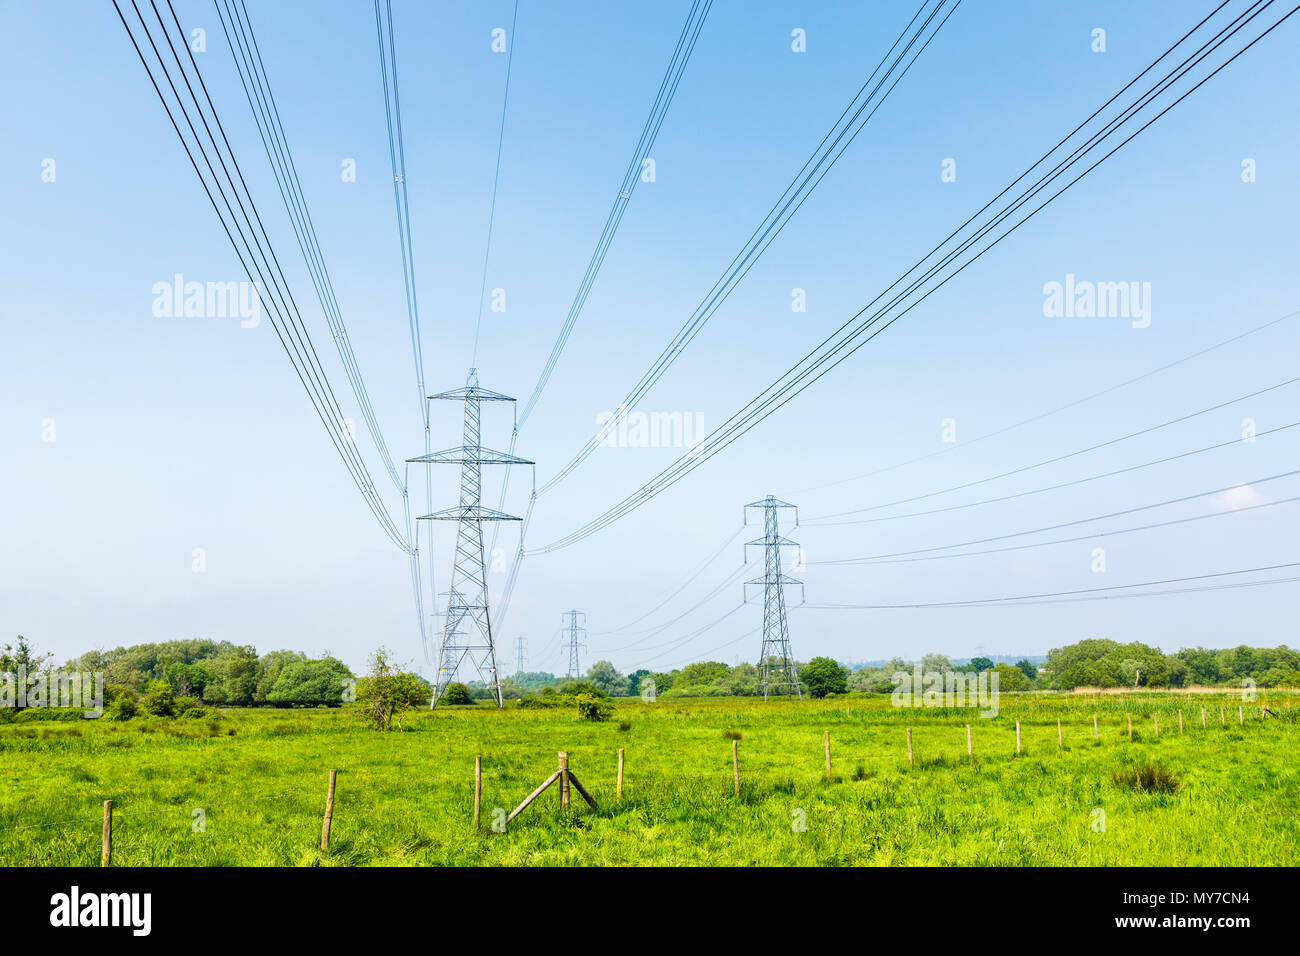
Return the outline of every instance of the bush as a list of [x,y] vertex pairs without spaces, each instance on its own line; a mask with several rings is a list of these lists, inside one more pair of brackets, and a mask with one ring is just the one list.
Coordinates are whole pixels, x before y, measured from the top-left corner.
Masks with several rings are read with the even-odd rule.
[[160,681],[152,681],[146,687],[146,691],[139,701],[139,709],[144,715],[159,717],[172,717],[175,712],[175,702],[170,684]]
[[461,682],[452,682],[446,688],[440,702],[449,705],[472,705],[474,700],[467,685]]
[[823,698],[832,693],[844,693],[847,689],[847,681],[848,673],[845,668],[829,657],[814,657],[799,671],[799,678],[813,698]]
[[195,696],[182,696],[174,698],[173,705],[174,715],[183,718],[202,718],[208,716],[212,711],[207,707]]
[[1112,779],[1115,785],[1142,792],[1171,794],[1177,792],[1182,784],[1173,773],[1157,764],[1148,764],[1144,763],[1127,766],[1114,772]]
[[576,697],[578,716],[582,719],[594,721],[605,721],[613,714],[613,706],[605,699],[601,699],[590,693],[580,693]]
[[137,712],[137,703],[129,694],[121,694],[112,701],[105,709],[104,714],[109,720],[120,721],[126,721],[135,717]]

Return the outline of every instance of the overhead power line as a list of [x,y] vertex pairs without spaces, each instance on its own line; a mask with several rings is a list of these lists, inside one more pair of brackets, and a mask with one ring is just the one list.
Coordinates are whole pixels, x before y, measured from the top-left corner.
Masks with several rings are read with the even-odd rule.
[[[1008,204],[1001,205],[988,219],[980,218],[1017,184],[1045,164],[1118,98],[1189,39],[1226,4],[1228,0],[1185,35],[966,222],[750,402],[685,455],[602,514],[546,546],[528,553],[544,553],[567,547],[603,529],[649,501],[747,433],[936,292],[1006,238],[1292,16],[1299,6],[1251,31],[1242,45],[1228,48],[1207,65],[1208,72],[1179,84],[1276,1],[1270,0],[1237,16],[1132,102],[1087,137]],[[1175,97],[1114,145],[1018,219],[1008,224],[1023,208],[1115,134],[1140,121],[1163,94],[1172,90]],[[977,220],[981,223],[927,268],[925,264]],[[872,312],[873,306],[902,284],[903,288]]]
[[[1095,540],[1118,535],[1175,526],[1214,518],[1235,516],[1267,508],[1275,507],[1300,501],[1300,495],[1283,499],[1232,508],[1222,511],[1190,516],[1149,524],[1096,532],[1089,534],[1004,547],[969,551],[938,552],[913,556],[864,560],[827,561],[823,562],[811,561],[806,563],[813,565],[857,564],[883,564],[904,563],[980,556],[1024,550],[1061,544]],[[950,547],[955,548],[964,546],[959,544]]]
[[[634,193],[643,166],[663,124],[712,4],[712,0],[694,0],[619,187],[598,240],[551,351],[531,395],[523,408],[512,432],[509,453],[513,454],[519,431],[530,416],[547,385],[583,309]],[[523,556],[522,544],[526,538],[535,495],[530,503],[521,528],[520,547],[513,559],[503,594],[499,616],[503,620],[508,609]],[[508,465],[504,470],[498,510],[504,509],[512,469]],[[498,529],[494,529],[492,547],[495,551]]]
[[1289,563],[1129,584],[1016,596],[941,602],[879,605],[853,604],[809,604],[803,606],[812,610],[881,610],[989,606],[1014,606],[1018,604],[1061,603],[1083,600],[1112,599],[1118,597],[1140,597],[1164,594],[1194,593],[1204,591],[1300,582],[1300,576],[1202,586],[1164,591],[1138,592],[1131,589],[1162,586],[1170,584],[1209,580],[1238,575],[1300,567],[1300,562]]
[[985,544],[1118,517],[1235,491],[1244,485],[1251,487],[1300,475],[1300,469],[1290,471],[1241,483],[1156,502],[1149,504],[1066,522],[1062,522],[1034,529],[992,536],[959,543],[869,556],[807,563],[822,565],[837,565],[871,563],[878,560],[905,557]]
[[[617,427],[619,422],[662,377],[746,275],[859,134],[956,9],[961,0],[924,1],[910,21],[814,151],[702,301],[627,396],[616,406],[620,411],[595,434],[537,493],[542,496],[559,484],[596,451],[605,435]],[[931,30],[932,23],[946,6],[947,12]],[[929,12],[919,26],[915,25],[928,8]]]
[[[139,27],[132,29],[118,0],[114,0],[115,9],[138,57],[250,282],[255,284],[278,337],[331,440],[367,504],[385,532],[401,548],[409,552],[410,547],[388,513],[361,458],[265,230],[261,218],[174,10],[167,4],[175,30],[189,62],[188,71],[175,47],[175,38],[159,10],[156,0],[150,0],[158,27],[157,37],[135,1],[131,3]],[[159,42],[167,48],[174,67],[159,49]],[[191,72],[202,93],[201,101],[190,76]],[[142,44],[147,44],[154,58],[147,57]],[[196,119],[205,132],[201,135],[195,125]],[[184,86],[186,94],[181,94],[176,82]],[[181,121],[189,131],[189,137],[182,131]]]
[[507,40],[507,63],[492,191],[489,212],[488,227],[482,273],[480,297],[476,319],[471,367],[477,366],[477,354],[486,289],[487,275],[491,249],[502,154],[504,139],[504,132],[508,105],[519,0],[515,0],[510,31]]
[[1077,399],[987,433],[902,461],[864,473],[817,484],[797,490],[801,492],[814,491],[869,478],[938,456],[960,450],[1058,414],[1140,382],[1277,325],[1282,322],[1300,315],[1300,310],[1294,310],[1286,314],[1258,325],[1143,373]]
[[[1166,428],[1293,384],[1300,382],[1300,376],[1279,383],[1192,413],[1188,414],[1075,451],[1003,472],[923,494],[857,509],[806,519],[810,523],[828,526],[868,523],[934,514],[1017,498],[1058,489],[1133,471],[1242,443],[1239,438],[1149,462],[1047,487],[950,507],[875,518],[839,521],[835,519],[929,499],[1017,475],[1079,456]],[[1300,423],[1292,423],[1262,432],[1266,435],[1284,431]]]

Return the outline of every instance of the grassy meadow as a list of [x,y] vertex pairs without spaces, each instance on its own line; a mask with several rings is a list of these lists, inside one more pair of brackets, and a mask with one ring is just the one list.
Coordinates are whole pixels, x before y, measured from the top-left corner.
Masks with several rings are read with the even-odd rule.
[[[1259,702],[1244,705],[1245,724],[1238,724],[1239,694],[1142,693],[1121,695],[1002,695],[999,716],[984,720],[975,710],[895,709],[887,696],[768,702],[738,699],[619,701],[608,722],[581,721],[572,710],[453,708],[406,713],[403,732],[376,733],[345,710],[230,710],[208,719],[12,723],[0,726],[0,865],[99,865],[102,800],[114,800],[114,866],[355,865],[1294,865],[1300,861],[1300,763],[1295,758],[1300,701],[1271,692],[1266,703],[1279,716],[1260,718]],[[574,790],[570,813],[561,814],[557,783],[502,832],[491,830],[495,809],[510,810],[554,770],[561,749],[599,807],[591,811]],[[319,850],[327,772],[340,771],[330,850]],[[472,825],[474,755],[483,757],[483,820],[477,833]],[[616,752],[626,752],[624,797],[615,800]],[[739,739],[740,796],[733,795],[732,739]],[[832,771],[826,776],[823,733],[831,734]],[[913,732],[914,764],[907,760],[906,728]],[[966,724],[972,726],[974,758],[966,754]],[[1022,751],[1016,755],[1016,720],[1020,720]]]

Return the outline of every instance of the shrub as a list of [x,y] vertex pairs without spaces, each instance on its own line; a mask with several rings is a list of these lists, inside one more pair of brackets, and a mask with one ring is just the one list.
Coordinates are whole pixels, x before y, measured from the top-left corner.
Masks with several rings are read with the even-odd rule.
[[146,715],[158,717],[169,717],[174,715],[175,709],[175,702],[170,684],[160,681],[152,681],[146,687],[146,691],[139,701],[139,710]]
[[1126,766],[1113,773],[1112,780],[1118,786],[1142,792],[1171,794],[1177,792],[1182,783],[1172,772],[1157,764],[1144,763]]
[[137,715],[137,702],[128,694],[121,694],[105,707],[104,716],[113,721],[128,721]]
[[613,715],[613,708],[607,699],[601,699],[590,693],[580,693],[576,697],[578,716],[582,719],[594,721],[604,721]]
[[808,690],[809,695],[815,698],[823,698],[832,693],[842,693],[846,691],[848,673],[845,668],[829,657],[814,657],[799,671],[799,678]]
[[449,705],[472,705],[474,700],[467,685],[461,682],[453,682],[448,685],[441,699],[441,703]]
[[196,696],[182,696],[174,698],[173,705],[174,715],[183,718],[204,718],[211,712]]

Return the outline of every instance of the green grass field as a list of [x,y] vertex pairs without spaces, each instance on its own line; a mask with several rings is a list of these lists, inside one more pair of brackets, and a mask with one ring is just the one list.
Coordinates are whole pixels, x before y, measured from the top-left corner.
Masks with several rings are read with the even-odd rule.
[[[452,708],[406,714],[403,732],[374,733],[343,710],[231,710],[209,720],[35,722],[0,725],[0,865],[99,865],[102,800],[115,802],[113,865],[863,865],[1295,865],[1300,857],[1300,764],[1296,759],[1298,701],[1272,693],[1267,704],[1280,716],[1260,719],[1258,703],[1245,705],[1245,725],[1238,724],[1239,696],[1147,694],[1103,697],[1003,694],[998,718],[982,720],[974,710],[894,709],[887,698],[842,698],[824,701],[620,701],[608,723],[580,722],[571,710]],[[561,814],[557,784],[500,833],[491,831],[494,809],[510,810],[554,769],[561,749],[600,807],[593,812],[574,791],[571,812]],[[327,772],[340,771],[330,850],[319,850]],[[1133,769],[1160,767],[1179,781],[1174,792],[1143,789]],[[483,822],[477,833],[472,825],[474,755],[483,755]],[[624,799],[614,799],[617,748],[627,752]],[[731,739],[739,734],[741,793],[733,795]],[[832,774],[824,771],[823,732],[831,736]],[[915,764],[908,766],[906,728],[913,729]],[[966,757],[967,723],[973,727],[974,759]],[[1021,721],[1022,753],[1015,754],[1015,721]],[[206,825],[196,833],[194,809],[202,807]],[[1063,723],[1064,749],[1057,744],[1057,718]],[[1093,713],[1100,723],[1100,741],[1093,740]]]

